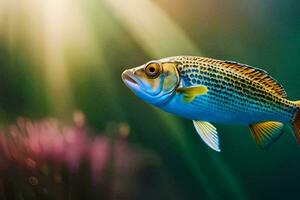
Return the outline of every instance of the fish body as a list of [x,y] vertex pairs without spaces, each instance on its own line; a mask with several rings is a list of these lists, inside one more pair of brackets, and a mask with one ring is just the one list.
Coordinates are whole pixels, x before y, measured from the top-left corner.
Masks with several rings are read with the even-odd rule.
[[165,111],[187,119],[193,120],[196,130],[204,141],[213,149],[220,151],[217,129],[210,123],[249,125],[252,134],[255,140],[260,147],[265,148],[269,147],[273,142],[279,138],[282,132],[283,124],[291,125],[294,129],[295,135],[298,141],[300,141],[300,116],[299,112],[300,103],[288,100],[284,88],[264,70],[231,61],[225,61],[203,57],[191,56],[176,56],[149,62],[139,67],[127,70],[121,75],[125,83],[134,93],[145,101],[160,108]]
[[[166,111],[189,119],[206,121],[224,124],[244,124],[246,125],[262,121],[279,121],[285,123],[291,122],[294,118],[295,112],[298,108],[296,104],[284,98],[285,94],[283,89],[278,91],[272,91],[272,87],[283,87],[276,83],[274,86],[268,87],[257,80],[256,82],[254,77],[247,74],[258,72],[267,75],[267,73],[261,70],[248,66],[228,61],[222,61],[208,58],[185,56],[164,59],[167,61],[180,63],[178,69],[181,76],[181,83],[183,87],[202,85],[206,86],[209,90],[206,95],[202,95],[196,96],[192,102],[186,103],[182,101],[179,93],[175,95],[169,103],[158,106]],[[244,71],[240,68],[244,66]]]

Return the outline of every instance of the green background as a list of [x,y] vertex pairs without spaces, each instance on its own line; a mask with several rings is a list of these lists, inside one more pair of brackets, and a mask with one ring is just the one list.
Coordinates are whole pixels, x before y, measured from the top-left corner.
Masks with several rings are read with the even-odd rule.
[[260,150],[255,144],[247,127],[216,125],[220,134],[222,152],[218,153],[208,148],[196,133],[191,122],[163,112],[143,102],[131,93],[122,82],[120,75],[124,69],[140,65],[150,60],[175,55],[196,55],[241,62],[266,70],[284,86],[290,100],[300,100],[300,12],[300,3],[296,0],[225,0],[156,0],[124,1],[102,0],[63,1],[65,8],[56,0],[57,5],[41,5],[32,0],[28,2],[3,0],[0,6],[0,116],[2,128],[13,122],[19,116],[36,119],[52,116],[67,122],[75,109],[79,109],[85,113],[89,125],[103,131],[109,122],[127,122],[131,129],[128,141],[130,145],[151,151],[160,161],[160,167],[153,171],[146,171],[141,180],[148,187],[143,187],[138,191],[140,199],[298,199],[300,182],[300,150],[288,128],[282,138],[268,150]]

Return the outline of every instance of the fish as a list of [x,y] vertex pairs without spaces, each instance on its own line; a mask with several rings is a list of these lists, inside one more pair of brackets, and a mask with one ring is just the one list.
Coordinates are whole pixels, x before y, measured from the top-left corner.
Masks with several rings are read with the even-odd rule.
[[212,124],[237,125],[245,125],[249,127],[254,140],[259,147],[263,149],[268,149],[272,144],[278,140],[283,133],[283,129],[284,125],[289,126],[293,132],[297,142],[300,143],[300,101],[292,101],[287,99],[287,94],[282,86],[264,70],[236,62],[196,56],[174,56],[150,61],[140,66],[125,70],[121,76],[124,83],[134,94],[144,101],[165,111],[175,115],[192,121],[197,132],[203,141],[212,149],[221,152],[218,129]]

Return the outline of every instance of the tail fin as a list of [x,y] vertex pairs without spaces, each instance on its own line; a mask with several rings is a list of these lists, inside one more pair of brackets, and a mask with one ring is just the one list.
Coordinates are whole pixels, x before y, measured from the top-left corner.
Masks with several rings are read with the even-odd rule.
[[295,103],[298,107],[299,108],[296,113],[294,120],[292,123],[292,125],[295,137],[298,143],[300,144],[300,101],[296,101]]

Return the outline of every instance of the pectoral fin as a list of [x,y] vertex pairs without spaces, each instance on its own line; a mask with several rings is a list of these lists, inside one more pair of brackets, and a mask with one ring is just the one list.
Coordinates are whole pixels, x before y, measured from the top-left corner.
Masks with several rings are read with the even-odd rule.
[[279,122],[269,121],[267,122],[263,122],[250,125],[250,129],[253,137],[258,146],[264,149],[268,148],[269,147],[280,137],[282,133],[283,123]]
[[217,130],[213,125],[208,122],[205,122],[193,120],[193,123],[198,133],[204,142],[210,147],[216,151],[220,152],[221,151],[219,145],[219,140]]
[[207,87],[202,85],[197,85],[199,86],[194,86],[183,88],[179,88],[178,87],[177,92],[182,93],[183,97],[183,101],[187,103],[188,103],[194,100],[195,97],[199,95],[205,95],[208,91]]

